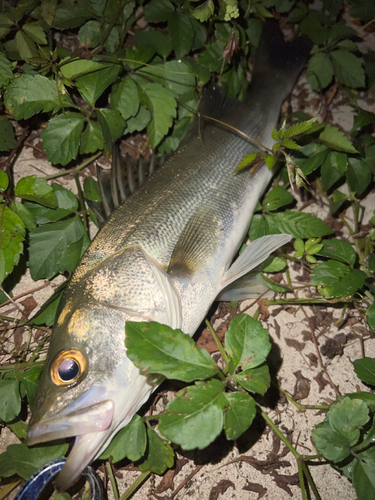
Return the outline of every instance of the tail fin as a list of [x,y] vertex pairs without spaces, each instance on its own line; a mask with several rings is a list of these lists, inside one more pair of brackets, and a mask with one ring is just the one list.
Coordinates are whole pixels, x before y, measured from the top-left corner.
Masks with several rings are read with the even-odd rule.
[[273,79],[283,81],[286,95],[291,91],[296,80],[302,68],[308,57],[312,44],[307,38],[303,37],[296,38],[291,42],[285,42],[277,21],[274,19],[269,19],[264,23],[256,54],[252,78],[252,82],[259,81],[264,81],[265,78],[270,80],[270,73]]

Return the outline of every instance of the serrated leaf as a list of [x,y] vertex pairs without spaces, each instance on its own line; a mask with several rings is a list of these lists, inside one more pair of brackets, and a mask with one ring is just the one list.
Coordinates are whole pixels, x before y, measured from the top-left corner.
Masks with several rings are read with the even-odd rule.
[[220,433],[223,427],[223,410],[226,405],[226,399],[223,393],[225,387],[223,383],[216,379],[212,379],[207,382],[198,382],[193,386],[188,387],[179,392],[176,398],[167,404],[165,412],[161,414],[159,421],[159,430],[166,438],[182,447],[183,449],[190,450],[195,448],[202,449],[208,446]]
[[12,63],[8,60],[4,53],[0,51],[0,88],[5,87],[6,87],[13,78],[13,67]]
[[254,240],[260,237],[271,234],[279,234],[280,232],[275,224],[273,216],[267,214],[265,215],[255,214],[252,219],[249,234],[250,239]]
[[217,373],[217,369],[216,365],[206,350],[197,348],[194,341],[180,330],[174,330],[167,326],[154,322],[128,322],[126,324],[126,337],[125,343],[127,350],[127,355],[132,362],[140,369],[142,373],[157,373],[162,374],[167,377],[188,382],[198,379],[205,379],[213,376]]
[[83,154],[93,153],[99,150],[103,149],[104,144],[103,141],[103,136],[101,128],[98,123],[88,119],[86,126],[81,135],[80,144],[80,153]]
[[326,459],[331,460],[336,463],[340,462],[350,455],[350,446],[348,440],[342,435],[333,429],[327,422],[323,422],[316,427],[311,433],[314,444],[320,453],[321,452]]
[[375,386],[375,359],[373,358],[367,357],[353,361],[354,369],[356,374],[364,383],[369,384]]
[[322,242],[323,246],[317,254],[325,257],[343,262],[353,267],[357,259],[357,255],[353,247],[348,241],[334,239],[332,240],[327,240]]
[[359,454],[359,458],[356,462],[353,473],[353,485],[355,489],[357,496],[358,500],[363,500],[373,498],[375,498],[375,459],[374,448],[371,448],[362,453]]
[[327,298],[342,297],[350,296],[358,290],[364,285],[366,278],[366,274],[362,271],[356,269],[352,269],[348,266],[338,261],[329,260],[314,268],[311,283],[318,287],[318,290],[321,295]]
[[35,42],[39,44],[43,45],[47,44],[47,41],[45,33],[42,27],[39,23],[35,22],[31,23],[26,23],[22,26],[22,30]]
[[284,270],[286,266],[286,262],[282,259],[278,257],[272,255],[261,264],[261,268],[263,272],[268,273],[280,272]]
[[319,139],[326,144],[329,148],[334,149],[339,151],[343,151],[351,153],[357,153],[357,151],[346,136],[338,128],[328,124],[319,136]]
[[138,112],[135,116],[128,119],[126,123],[126,127],[123,134],[133,133],[135,131],[140,131],[144,130],[146,126],[147,126],[151,119],[151,115],[149,111],[145,107],[141,105]]
[[235,381],[240,385],[250,392],[257,393],[263,396],[266,392],[270,385],[271,380],[270,378],[269,369],[266,363],[264,363],[261,365],[244,371],[234,376]]
[[274,187],[268,194],[265,199],[264,208],[269,211],[277,210],[282,207],[290,204],[295,200],[292,194],[287,191],[281,187]]
[[156,147],[167,133],[172,123],[174,117],[176,117],[176,108],[177,104],[172,93],[160,85],[155,83],[141,83],[142,93],[140,97],[141,103],[148,107],[148,108],[151,113],[152,118],[147,127],[152,149]]
[[[320,166],[321,166],[329,152],[328,148],[322,144],[310,143],[310,144],[301,148],[295,153],[293,153],[292,158],[298,167],[302,170],[305,175],[309,174],[316,170]],[[304,156],[301,156],[301,152]],[[308,158],[304,157],[307,156]]]
[[[80,217],[76,216],[67,220],[44,225],[39,227],[30,233],[30,259],[28,264],[30,269],[31,275],[34,280],[41,279],[49,279],[56,275],[72,268],[74,263],[72,262],[67,263],[64,254],[69,251],[69,247],[83,238],[84,232],[83,226]],[[69,263],[69,269],[66,268]]]
[[357,88],[358,87],[365,87],[365,74],[361,64],[361,60],[349,51],[345,50],[337,50],[330,53],[330,56],[332,61],[334,72],[339,82],[349,87]]
[[42,178],[38,178],[34,175],[21,178],[18,182],[15,189],[15,195],[23,199],[36,202],[44,206],[48,207],[53,208],[57,207],[57,200],[54,192],[52,187],[48,184],[46,180]]
[[281,130],[282,130],[281,138],[284,139],[289,139],[295,136],[306,132],[310,130],[316,121],[318,117],[319,116],[317,116],[305,121],[296,123],[285,129],[278,130],[280,134]]
[[170,445],[156,433],[150,425],[147,426],[148,448],[147,458],[138,464],[139,469],[143,472],[150,471],[160,475],[164,474],[167,468],[171,468],[174,463],[174,452]]
[[64,166],[77,157],[79,146],[79,141],[84,125],[84,118],[82,114],[71,112],[67,112],[65,113],[51,118],[46,128],[42,133],[41,136],[43,140],[43,146],[47,154],[48,160],[55,164],[60,164]]
[[25,226],[28,230],[32,230],[36,228],[36,225],[35,218],[33,215],[23,204],[16,200],[12,200],[10,204],[9,203],[9,208],[15,213],[18,215],[25,225]]
[[45,224],[51,222],[55,222],[78,211],[78,201],[75,195],[69,190],[56,183],[54,183],[51,188],[58,206],[54,209],[48,208],[35,203],[26,203],[25,207],[35,216],[37,224]]
[[41,111],[48,112],[61,107],[65,103],[64,96],[58,94],[56,83],[41,75],[28,75],[24,74],[12,82],[8,87],[4,97],[5,105],[10,113],[16,120],[27,119]]
[[146,6],[144,12],[144,16],[146,21],[154,23],[164,22],[168,20],[170,15],[174,10],[173,6],[169,0],[153,0],[148,4]]
[[[21,399],[19,390],[19,386],[20,382],[18,378],[14,379],[6,379],[0,380],[0,420],[7,422],[12,420],[17,417],[21,409]],[[1,454],[0,456],[0,464],[1,462]]]
[[321,170],[321,174],[322,184],[324,191],[328,191],[336,182],[342,178],[347,168],[347,155],[343,153],[334,152],[330,152],[323,163]]
[[319,92],[330,84],[332,80],[333,76],[333,67],[330,59],[328,55],[324,53],[319,53],[312,56],[308,63],[308,70],[307,77],[310,84],[314,90]]
[[271,347],[268,332],[262,327],[261,323],[257,321],[245,314],[240,314],[232,319],[225,337],[225,346],[226,350],[233,360],[236,366],[240,366],[242,369],[251,368],[258,366],[264,362],[270,351]]
[[205,2],[194,9],[192,13],[193,16],[202,23],[206,21],[213,15],[214,11],[214,4],[213,0],[206,0]]
[[23,243],[25,236],[25,227],[23,221],[14,212],[1,203],[0,208],[0,283],[11,273],[15,265],[17,265],[21,254],[23,250]]
[[2,477],[9,477],[16,474],[24,479],[27,479],[40,468],[51,461],[63,457],[68,448],[68,444],[59,445],[37,446],[30,448],[23,444],[13,444],[8,446],[6,452],[0,454],[0,468]]
[[118,64],[107,66],[102,64],[100,69],[98,68],[91,72],[76,78],[77,87],[82,96],[91,107],[94,107],[97,100],[108,86],[112,84],[116,79],[121,68]]
[[326,416],[332,428],[343,436],[348,440],[350,446],[354,446],[358,442],[360,435],[360,429],[369,421],[369,411],[367,405],[362,400],[345,397],[331,406]]
[[94,20],[90,20],[80,27],[78,34],[78,39],[81,46],[89,48],[93,48],[97,46],[101,40],[102,34],[102,27],[99,21]]
[[330,205],[330,214],[334,214],[348,198],[349,197],[345,194],[337,190],[335,190],[332,194],[329,201]]
[[112,106],[120,112],[125,121],[132,116],[136,115],[139,109],[139,101],[138,90],[137,86],[133,80],[129,76],[120,82],[115,90],[112,91],[110,95],[110,99]]
[[169,56],[173,49],[173,43],[171,38],[169,34],[165,34],[158,30],[150,28],[146,31],[143,30],[136,32],[135,37],[137,44],[140,46],[151,48],[155,53],[159,55],[165,60]]
[[102,460],[112,457],[112,462],[114,463],[118,462],[126,457],[133,462],[139,460],[144,454],[146,450],[147,438],[145,425],[142,418],[136,413],[129,424],[118,432],[100,458]]
[[18,30],[15,37],[16,46],[21,58],[27,61],[34,58],[38,56],[38,52],[37,48],[35,44],[29,36],[21,30]]
[[374,393],[366,392],[360,392],[362,391],[354,393],[348,394],[346,394],[345,397],[348,397],[352,399],[361,399],[367,406],[371,412],[375,412],[375,395]]
[[109,148],[109,151],[112,152],[112,142],[117,140],[124,134],[125,122],[120,113],[116,109],[102,108],[97,110],[97,115],[99,123],[102,129],[103,134],[106,144],[107,140],[104,131],[104,127],[108,128],[110,135],[111,140]]
[[300,212],[284,211],[286,212],[273,214],[270,217],[277,228],[281,233],[286,233],[298,238],[306,238],[324,236],[332,233],[332,231],[327,224],[317,217],[311,214]]
[[371,183],[372,177],[372,173],[369,167],[365,161],[357,158],[350,158],[347,173],[347,178],[348,184],[350,191],[354,192],[357,196],[361,196]]
[[89,178],[84,179],[84,190],[85,196],[88,200],[96,202],[101,202],[101,197],[98,182],[91,177],[87,177]]
[[228,407],[225,412],[224,421],[224,428],[227,440],[231,440],[236,439],[244,433],[250,426],[256,414],[256,404],[254,399],[246,393],[240,392],[231,393],[225,394],[226,400],[227,398]]
[[168,31],[170,35],[174,45],[175,54],[177,59],[181,59],[190,52],[191,49],[194,42],[195,34],[191,20],[190,15],[184,12],[178,11],[171,13],[168,17]]
[[[13,127],[11,123],[6,116],[0,116],[0,128],[1,132],[0,137],[0,151],[8,151],[16,146],[17,142],[15,136]],[[1,66],[0,69],[1,72]]]
[[40,375],[42,370],[42,366],[34,366],[29,369],[22,372],[20,376],[20,382],[24,389],[25,389],[28,401],[30,407],[33,407],[34,398],[38,384]]

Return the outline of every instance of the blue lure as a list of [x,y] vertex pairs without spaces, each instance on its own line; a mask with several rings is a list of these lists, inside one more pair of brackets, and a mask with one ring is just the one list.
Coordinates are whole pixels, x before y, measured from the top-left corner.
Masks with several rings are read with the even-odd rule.
[[[15,500],[37,500],[48,485],[57,475],[61,470],[66,461],[66,458],[61,458],[47,464],[34,473],[26,482],[15,498]],[[90,495],[89,500],[103,500],[102,482],[92,468],[88,465],[81,474],[86,477],[89,483],[90,489]]]

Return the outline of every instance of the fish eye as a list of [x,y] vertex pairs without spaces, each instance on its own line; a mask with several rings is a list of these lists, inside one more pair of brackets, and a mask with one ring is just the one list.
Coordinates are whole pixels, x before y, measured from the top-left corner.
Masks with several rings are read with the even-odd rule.
[[87,365],[86,359],[80,351],[73,349],[60,351],[51,362],[50,373],[52,381],[55,385],[62,386],[75,385],[78,381],[86,371]]

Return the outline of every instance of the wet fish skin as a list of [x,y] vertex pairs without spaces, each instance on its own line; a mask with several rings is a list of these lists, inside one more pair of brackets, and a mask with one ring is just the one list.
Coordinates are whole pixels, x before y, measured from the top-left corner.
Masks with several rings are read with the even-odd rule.
[[[126,321],[158,321],[193,335],[215,298],[225,287],[260,263],[275,249],[289,240],[290,235],[275,235],[253,242],[251,248],[231,266],[232,261],[245,235],[257,202],[272,177],[272,172],[264,165],[250,178],[248,172],[232,173],[244,155],[259,148],[226,128],[209,121],[200,124],[203,141],[198,133],[197,122],[174,155],[137,191],[116,210],[91,244],[74,274],[62,298],[37,394],[28,436],[28,444],[76,436],[76,442],[55,484],[61,489],[65,489],[75,482],[86,465],[100,455],[117,431],[126,425],[163,377],[144,377],[127,358],[124,343],[124,328]],[[252,137],[268,147],[272,147],[271,130],[277,123],[281,103],[292,88],[306,56],[307,48],[298,49],[297,44],[286,46],[280,39],[280,34],[272,27],[261,37],[252,86],[243,104],[224,100],[213,92],[206,97],[202,107],[205,114],[217,117]],[[61,383],[56,375],[65,355],[79,365],[79,374],[68,383]],[[275,42],[281,54],[274,50]]]

